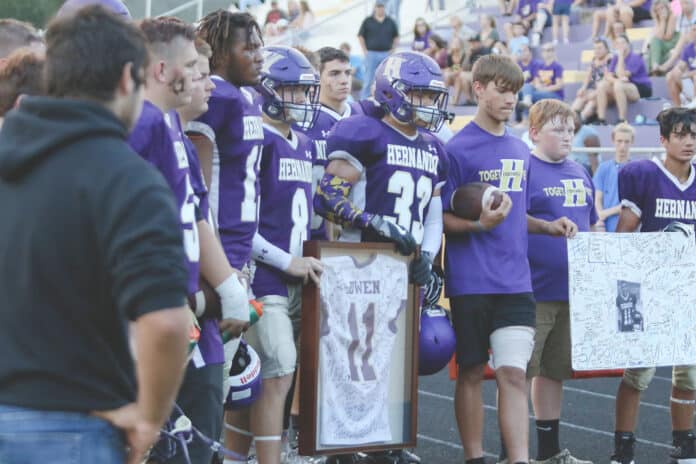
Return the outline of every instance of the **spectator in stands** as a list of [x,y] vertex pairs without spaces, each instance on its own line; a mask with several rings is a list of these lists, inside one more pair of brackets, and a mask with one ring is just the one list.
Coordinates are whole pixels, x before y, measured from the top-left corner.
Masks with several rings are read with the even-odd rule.
[[619,21],[614,21],[610,27],[609,32],[606,36],[609,42],[610,52],[613,53],[616,51],[616,39],[622,35],[627,35],[626,28],[623,22]]
[[373,13],[372,15],[364,19],[360,27],[358,35],[359,39],[365,58],[365,78],[361,98],[365,98],[369,97],[372,83],[375,71],[378,66],[389,54],[397,46],[399,34],[397,24],[385,14],[385,0],[376,0]]
[[603,220],[607,232],[615,232],[621,210],[618,188],[618,180],[619,172],[630,160],[630,150],[634,142],[635,136],[634,128],[628,124],[623,123],[615,126],[612,131],[612,142],[616,148],[614,158],[601,163],[593,179],[595,187],[595,205],[599,218]]
[[[680,106],[684,103],[693,102],[695,96],[694,89],[694,84],[696,81],[696,24],[692,24],[690,32],[686,34],[690,39],[682,51],[680,58],[677,64],[667,75],[667,85],[671,100],[674,106]],[[682,102],[682,94],[685,98]]]
[[416,19],[414,27],[414,40],[412,46],[412,50],[422,52],[429,48],[429,39],[432,32],[428,23],[421,17]]
[[363,87],[364,75],[364,61],[362,56],[353,54],[351,52],[351,45],[344,41],[339,47],[349,58],[353,76],[352,79],[352,92],[360,91]]
[[514,60],[518,56],[523,45],[529,45],[529,38],[525,35],[525,31],[523,23],[519,21],[512,24],[512,37],[508,39],[508,45],[510,53]]
[[674,67],[676,63],[680,60],[681,54],[685,46],[691,41],[690,36],[691,25],[696,22],[696,9],[693,0],[679,0],[679,4],[681,10],[677,17],[675,30],[679,33],[679,38],[676,44],[669,53],[669,58],[656,69],[664,74]]
[[[551,16],[542,11],[538,15],[538,10],[537,6],[540,0],[519,0],[517,6],[517,18],[512,22],[521,22],[525,29],[525,36],[531,30],[533,31],[531,41],[532,47],[536,47],[540,44],[541,35],[544,27],[550,25]],[[514,37],[512,29],[512,23],[506,23],[504,26],[505,37]]]
[[553,42],[558,44],[559,36],[558,38],[559,27],[562,27],[563,43],[568,44],[569,42],[570,20],[570,13],[573,0],[555,0],[551,2],[552,4],[552,34]]
[[532,74],[532,82],[523,86],[522,91],[524,104],[530,106],[540,100],[547,98],[563,100],[564,96],[563,83],[563,67],[556,61],[555,46],[551,43],[546,43],[541,48],[543,61],[534,67]]
[[21,96],[26,95],[43,95],[42,76],[44,59],[43,55],[39,55],[30,49],[24,48],[17,50],[7,58],[4,64],[0,69],[0,127],[2,126],[4,115],[18,103]]
[[301,12],[300,6],[297,1],[293,0],[288,0],[287,4],[288,14],[288,22],[291,23],[298,17],[300,16]]
[[434,59],[443,70],[448,67],[448,57],[447,42],[438,35],[433,33],[429,37],[428,43],[428,47],[425,51],[425,55],[426,54]]
[[0,69],[9,56],[16,50],[23,47],[28,47],[37,53],[43,55],[45,47],[42,38],[31,24],[13,19],[0,19]]
[[[523,45],[520,49],[518,56],[514,57],[517,63],[523,72],[524,78],[525,79],[524,84],[527,85],[531,84],[537,68],[541,63],[537,60],[533,58],[533,54],[529,45]],[[519,98],[519,102],[516,107],[516,121],[526,126],[526,111],[531,105],[531,100],[523,102],[524,95],[520,91]]]
[[315,19],[313,12],[312,12],[308,2],[306,0],[302,0],[299,2],[300,14],[290,23],[290,27],[302,31],[306,30],[311,27],[314,23]]
[[670,52],[675,46],[679,38],[680,33],[676,31],[677,17],[672,12],[668,0],[654,0],[651,9],[651,15],[654,21],[650,40],[646,42],[649,50],[648,59],[648,68],[650,75],[661,75],[665,73],[658,67],[667,61]]
[[[574,123],[575,127],[575,134],[572,143],[572,148],[577,148],[581,147],[588,148],[597,147],[601,146],[598,133],[592,126],[584,124],[577,113],[575,113]],[[569,157],[583,166],[591,177],[596,170],[599,163],[599,155],[595,152],[571,152]]]
[[598,83],[602,81],[608,67],[609,62],[612,57],[606,40],[600,38],[594,40],[593,47],[594,54],[591,62],[590,69],[582,85],[577,91],[575,99],[572,104],[573,110],[579,113],[584,123],[592,116],[596,114],[596,105],[597,89]]
[[626,28],[632,28],[633,24],[651,18],[650,8],[651,4],[651,0],[630,0],[624,3],[620,2],[609,6],[604,10],[595,11],[593,15],[592,38],[598,37],[601,20],[606,22],[605,27],[604,35],[608,37],[611,24],[617,21],[622,22]]
[[271,8],[268,12],[264,24],[264,34],[268,36],[275,36],[281,34],[281,29],[279,26],[283,21],[282,25],[287,25],[288,17],[287,13],[279,7],[277,1],[271,1]]
[[450,49],[452,47],[459,46],[460,49],[463,49],[465,45],[465,35],[462,30],[463,28],[463,23],[461,18],[457,15],[452,15],[449,19],[450,26],[452,30],[451,35],[449,42]]
[[489,54],[495,45],[500,39],[499,34],[496,28],[496,22],[494,16],[487,14],[482,14],[480,20],[480,32],[474,37],[477,37],[481,44],[481,55]]
[[471,71],[465,71],[463,67],[465,54],[458,44],[453,48],[449,49],[447,67],[443,73],[446,85],[453,87],[452,97],[451,101],[455,106],[459,106],[461,96],[464,94],[465,99],[462,105],[475,105],[471,87]]
[[498,4],[500,8],[500,13],[504,16],[512,16],[517,6],[517,0],[498,0]]
[[606,111],[609,104],[615,102],[617,107],[618,115],[618,122],[625,122],[628,104],[652,95],[652,84],[649,77],[642,57],[632,51],[630,40],[624,35],[617,38],[616,42],[617,48],[617,53],[611,60],[604,78],[599,84],[597,90],[597,115],[599,124],[606,124]]

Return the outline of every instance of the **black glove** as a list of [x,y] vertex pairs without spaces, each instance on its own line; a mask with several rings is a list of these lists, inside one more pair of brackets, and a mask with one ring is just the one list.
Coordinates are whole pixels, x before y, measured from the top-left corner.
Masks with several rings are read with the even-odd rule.
[[428,285],[432,279],[431,271],[432,261],[427,252],[421,252],[420,256],[414,259],[410,265],[410,281],[421,286]]
[[395,243],[398,251],[400,254],[407,256],[415,252],[417,244],[413,236],[401,226],[383,219],[380,215],[374,215],[369,224],[371,229],[373,229],[379,236]]

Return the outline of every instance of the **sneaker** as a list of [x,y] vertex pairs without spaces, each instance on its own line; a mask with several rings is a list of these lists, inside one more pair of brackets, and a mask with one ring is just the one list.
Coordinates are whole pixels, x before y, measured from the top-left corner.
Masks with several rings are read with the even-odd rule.
[[568,449],[564,449],[556,455],[544,460],[531,460],[530,463],[535,464],[594,464],[590,461],[582,460],[576,458],[571,455]]
[[670,453],[670,464],[696,464],[696,444],[693,439],[679,445],[676,445]]
[[611,457],[610,464],[635,464],[635,462],[633,458],[627,458],[616,455],[612,455]]

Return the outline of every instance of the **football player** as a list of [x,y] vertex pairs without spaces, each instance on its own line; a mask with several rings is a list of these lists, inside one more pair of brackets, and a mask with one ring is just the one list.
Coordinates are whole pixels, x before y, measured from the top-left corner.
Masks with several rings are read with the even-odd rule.
[[[527,370],[527,378],[531,380],[531,397],[536,421],[537,447],[536,464],[593,464],[573,457],[567,449],[561,450],[559,443],[559,428],[563,380],[572,378],[568,292],[568,263],[566,239],[537,234],[529,234],[528,253],[534,297],[536,301],[536,329],[534,349]],[[528,184],[529,203],[527,212],[533,220],[552,221],[565,216],[577,226],[572,228],[569,238],[577,231],[589,231],[598,220],[594,205],[594,187],[587,171],[579,164],[568,158],[574,133],[574,112],[567,104],[555,99],[544,99],[533,105],[529,111],[530,137],[535,144],[530,161]]]
[[[317,51],[319,63],[320,83],[320,90],[319,101],[321,105],[316,120],[311,128],[295,127],[314,141],[316,153],[316,159],[314,167],[315,190],[324,173],[328,161],[326,150],[326,139],[332,127],[340,120],[355,114],[361,114],[362,110],[358,104],[347,102],[352,86],[352,71],[349,58],[343,51],[332,47],[323,47]],[[313,214],[311,240],[327,240],[333,235],[326,230],[326,224],[323,218],[317,214]]]
[[299,334],[302,279],[290,273],[289,269],[307,268],[305,282],[310,278],[318,284],[322,266],[320,261],[312,257],[302,257],[302,244],[309,237],[311,221],[313,192],[312,169],[314,158],[314,146],[311,140],[291,127],[292,123],[304,127],[311,127],[318,110],[319,80],[312,66],[302,53],[290,47],[267,47],[263,50],[264,62],[260,82],[256,87],[261,97],[264,125],[264,142],[260,172],[259,227],[253,242],[252,289],[257,298],[264,306],[264,316],[247,333],[247,340],[260,356],[263,385],[261,397],[251,407],[250,414],[258,461],[263,464],[280,462],[284,407],[297,362],[296,341]]
[[[455,413],[468,464],[484,464],[482,444],[483,410],[481,384],[491,348],[499,395],[499,424],[510,463],[528,463],[528,410],[525,373],[534,345],[535,307],[527,255],[527,182],[530,152],[522,141],[507,132],[505,124],[515,107],[518,92],[524,81],[522,71],[508,56],[488,55],[477,60],[473,69],[473,88],[479,104],[474,119],[450,140],[446,146],[450,163],[450,173],[443,194],[443,202],[447,210],[453,192],[462,185],[472,182],[488,182],[503,191],[503,199],[498,208],[492,210],[492,201],[485,205],[478,220],[473,221],[460,218],[448,211],[444,215],[444,229],[447,236],[445,260],[446,292],[451,301],[453,321],[457,338],[456,358],[459,369],[455,397]],[[529,223],[529,232],[553,235],[567,235],[572,227],[566,219],[551,222],[543,221]],[[473,274],[465,270],[473,268],[478,270]]]
[[[448,162],[443,146],[430,132],[438,130],[445,121],[448,94],[440,69],[435,61],[423,54],[414,52],[400,52],[390,56],[381,63],[375,74],[375,98],[386,110],[386,114],[380,119],[365,115],[352,116],[335,124],[327,139],[328,167],[318,187],[314,202],[317,212],[327,219],[344,227],[339,240],[354,241],[393,241],[401,254],[409,255],[420,245],[421,251],[411,264],[411,280],[423,286],[429,281],[432,261],[440,248],[442,236],[442,204],[440,200],[440,190],[446,179]],[[398,450],[396,458],[416,462],[419,458]]]
[[[623,167],[619,174],[619,195],[622,205],[616,232],[648,232],[661,231],[673,221],[696,225],[696,214],[691,206],[696,199],[696,174],[692,161],[696,148],[696,110],[681,108],[671,108],[661,112],[657,117],[660,127],[660,142],[667,152],[664,160],[657,158],[632,162]],[[696,462],[696,445],[693,427],[696,384],[696,366],[673,366],[671,408],[673,443],[675,447],[671,454],[671,464]],[[616,408],[615,451],[611,459],[611,464],[634,464],[634,433],[640,401],[641,392],[646,389],[655,373],[655,368],[626,369],[617,393]]]

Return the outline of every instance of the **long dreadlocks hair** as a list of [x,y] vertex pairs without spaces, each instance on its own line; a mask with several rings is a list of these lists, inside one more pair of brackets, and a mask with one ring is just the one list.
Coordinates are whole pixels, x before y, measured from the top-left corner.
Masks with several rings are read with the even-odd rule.
[[197,32],[198,36],[210,45],[212,49],[212,55],[210,59],[210,65],[212,70],[219,69],[235,40],[234,34],[236,29],[240,29],[246,31],[246,40],[249,40],[255,30],[262,39],[261,28],[251,14],[247,13],[234,13],[221,9],[210,13],[202,19],[198,27]]

